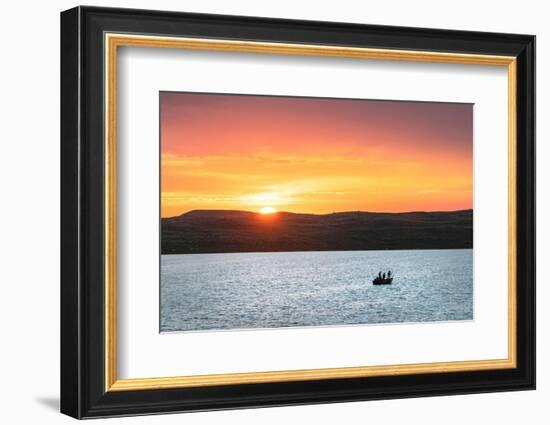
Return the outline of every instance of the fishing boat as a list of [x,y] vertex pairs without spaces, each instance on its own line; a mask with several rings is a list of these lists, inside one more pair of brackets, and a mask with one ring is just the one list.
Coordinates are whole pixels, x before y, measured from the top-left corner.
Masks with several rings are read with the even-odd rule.
[[392,274],[390,270],[387,275],[385,273],[379,272],[378,276],[375,279],[371,282],[375,285],[388,285],[392,283],[393,281],[393,272]]

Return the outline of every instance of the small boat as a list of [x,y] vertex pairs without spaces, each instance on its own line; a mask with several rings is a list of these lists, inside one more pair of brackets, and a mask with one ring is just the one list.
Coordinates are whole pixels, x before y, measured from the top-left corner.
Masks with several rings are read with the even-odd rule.
[[387,278],[385,273],[383,276],[380,272],[379,275],[371,282],[375,285],[388,285],[392,283],[393,281],[393,273],[388,273]]

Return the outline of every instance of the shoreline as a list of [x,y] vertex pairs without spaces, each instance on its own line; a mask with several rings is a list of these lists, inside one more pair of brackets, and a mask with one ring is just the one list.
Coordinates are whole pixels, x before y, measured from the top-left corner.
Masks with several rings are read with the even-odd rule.
[[358,249],[336,250],[326,249],[328,250],[302,250],[280,251],[241,251],[219,252],[204,252],[182,253],[160,253],[159,256],[184,255],[202,255],[239,254],[266,254],[289,253],[300,253],[309,252],[313,253],[342,252],[373,252],[396,251],[430,251],[453,250],[473,250],[473,247],[454,247],[450,248],[408,248],[386,249]]

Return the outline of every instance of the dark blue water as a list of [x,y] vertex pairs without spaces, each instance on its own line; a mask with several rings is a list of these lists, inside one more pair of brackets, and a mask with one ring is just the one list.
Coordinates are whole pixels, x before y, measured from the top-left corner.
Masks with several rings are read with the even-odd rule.
[[[348,251],[163,255],[161,261],[161,331],[182,331],[228,329],[268,328],[435,321],[473,320],[473,300],[472,249],[451,250]],[[379,270],[393,269],[395,276],[393,285],[373,286],[371,282]]]

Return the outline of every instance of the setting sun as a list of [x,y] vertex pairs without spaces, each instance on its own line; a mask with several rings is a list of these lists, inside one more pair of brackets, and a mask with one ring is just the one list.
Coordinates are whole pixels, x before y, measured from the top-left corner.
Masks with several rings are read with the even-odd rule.
[[275,208],[268,206],[261,208],[260,211],[261,214],[272,214],[278,211]]
[[160,96],[161,108],[161,165],[162,217],[174,217],[193,210],[226,210],[253,211],[266,216],[282,211],[293,213],[322,214],[350,211],[393,212],[420,211],[448,211],[472,208],[473,109],[471,104],[426,102],[407,102],[343,99],[163,92]]

